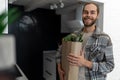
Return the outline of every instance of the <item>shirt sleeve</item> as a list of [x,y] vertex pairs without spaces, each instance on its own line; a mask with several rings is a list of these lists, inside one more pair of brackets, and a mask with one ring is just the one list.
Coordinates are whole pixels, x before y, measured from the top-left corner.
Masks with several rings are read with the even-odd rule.
[[106,74],[112,71],[114,67],[114,63],[113,52],[113,48],[110,38],[107,45],[107,46],[104,50],[105,56],[104,54],[105,59],[103,61],[99,62],[93,62],[92,72],[93,71],[97,71],[103,73],[101,74]]
[[61,51],[62,45],[60,45],[57,50],[56,57],[56,61],[58,65],[61,61]]

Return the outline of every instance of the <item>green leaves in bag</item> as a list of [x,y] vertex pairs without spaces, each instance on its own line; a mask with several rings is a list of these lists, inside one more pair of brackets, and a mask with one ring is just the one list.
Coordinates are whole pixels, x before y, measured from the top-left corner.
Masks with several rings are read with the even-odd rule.
[[82,34],[78,34],[78,35],[73,33],[71,34],[70,34],[63,38],[64,41],[68,41],[79,42],[83,42],[82,38]]

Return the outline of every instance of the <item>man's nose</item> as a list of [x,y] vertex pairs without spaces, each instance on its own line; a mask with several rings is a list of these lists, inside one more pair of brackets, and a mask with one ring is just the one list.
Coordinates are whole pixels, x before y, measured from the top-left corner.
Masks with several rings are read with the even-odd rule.
[[92,14],[89,12],[88,11],[87,16],[90,16]]

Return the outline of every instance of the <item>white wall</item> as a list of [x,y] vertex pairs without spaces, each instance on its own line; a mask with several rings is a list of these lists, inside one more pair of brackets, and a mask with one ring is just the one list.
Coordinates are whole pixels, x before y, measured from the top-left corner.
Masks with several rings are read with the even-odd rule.
[[109,72],[107,80],[120,80],[120,75],[119,77],[120,71],[120,5],[119,0],[94,0],[96,1],[103,2],[104,4],[104,29],[103,27],[104,32],[108,33],[111,37],[112,38],[114,53],[115,66],[114,70],[110,73]]

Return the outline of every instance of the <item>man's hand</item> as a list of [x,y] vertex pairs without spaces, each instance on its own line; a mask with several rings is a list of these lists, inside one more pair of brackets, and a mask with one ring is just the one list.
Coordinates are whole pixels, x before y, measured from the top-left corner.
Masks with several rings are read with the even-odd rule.
[[58,64],[58,71],[60,79],[60,80],[64,80],[64,72],[61,67],[61,64]]
[[69,53],[71,54],[67,56],[68,62],[69,60],[70,65],[77,66],[82,66],[87,67],[91,69],[92,67],[92,62],[85,59],[84,56],[84,51],[81,51],[80,54],[82,55],[74,55],[73,53]]
[[79,53],[82,55],[74,55],[73,53],[69,53],[71,54],[67,56],[68,62],[69,60],[70,65],[77,66],[84,66],[86,59],[84,57],[84,52],[82,51]]

